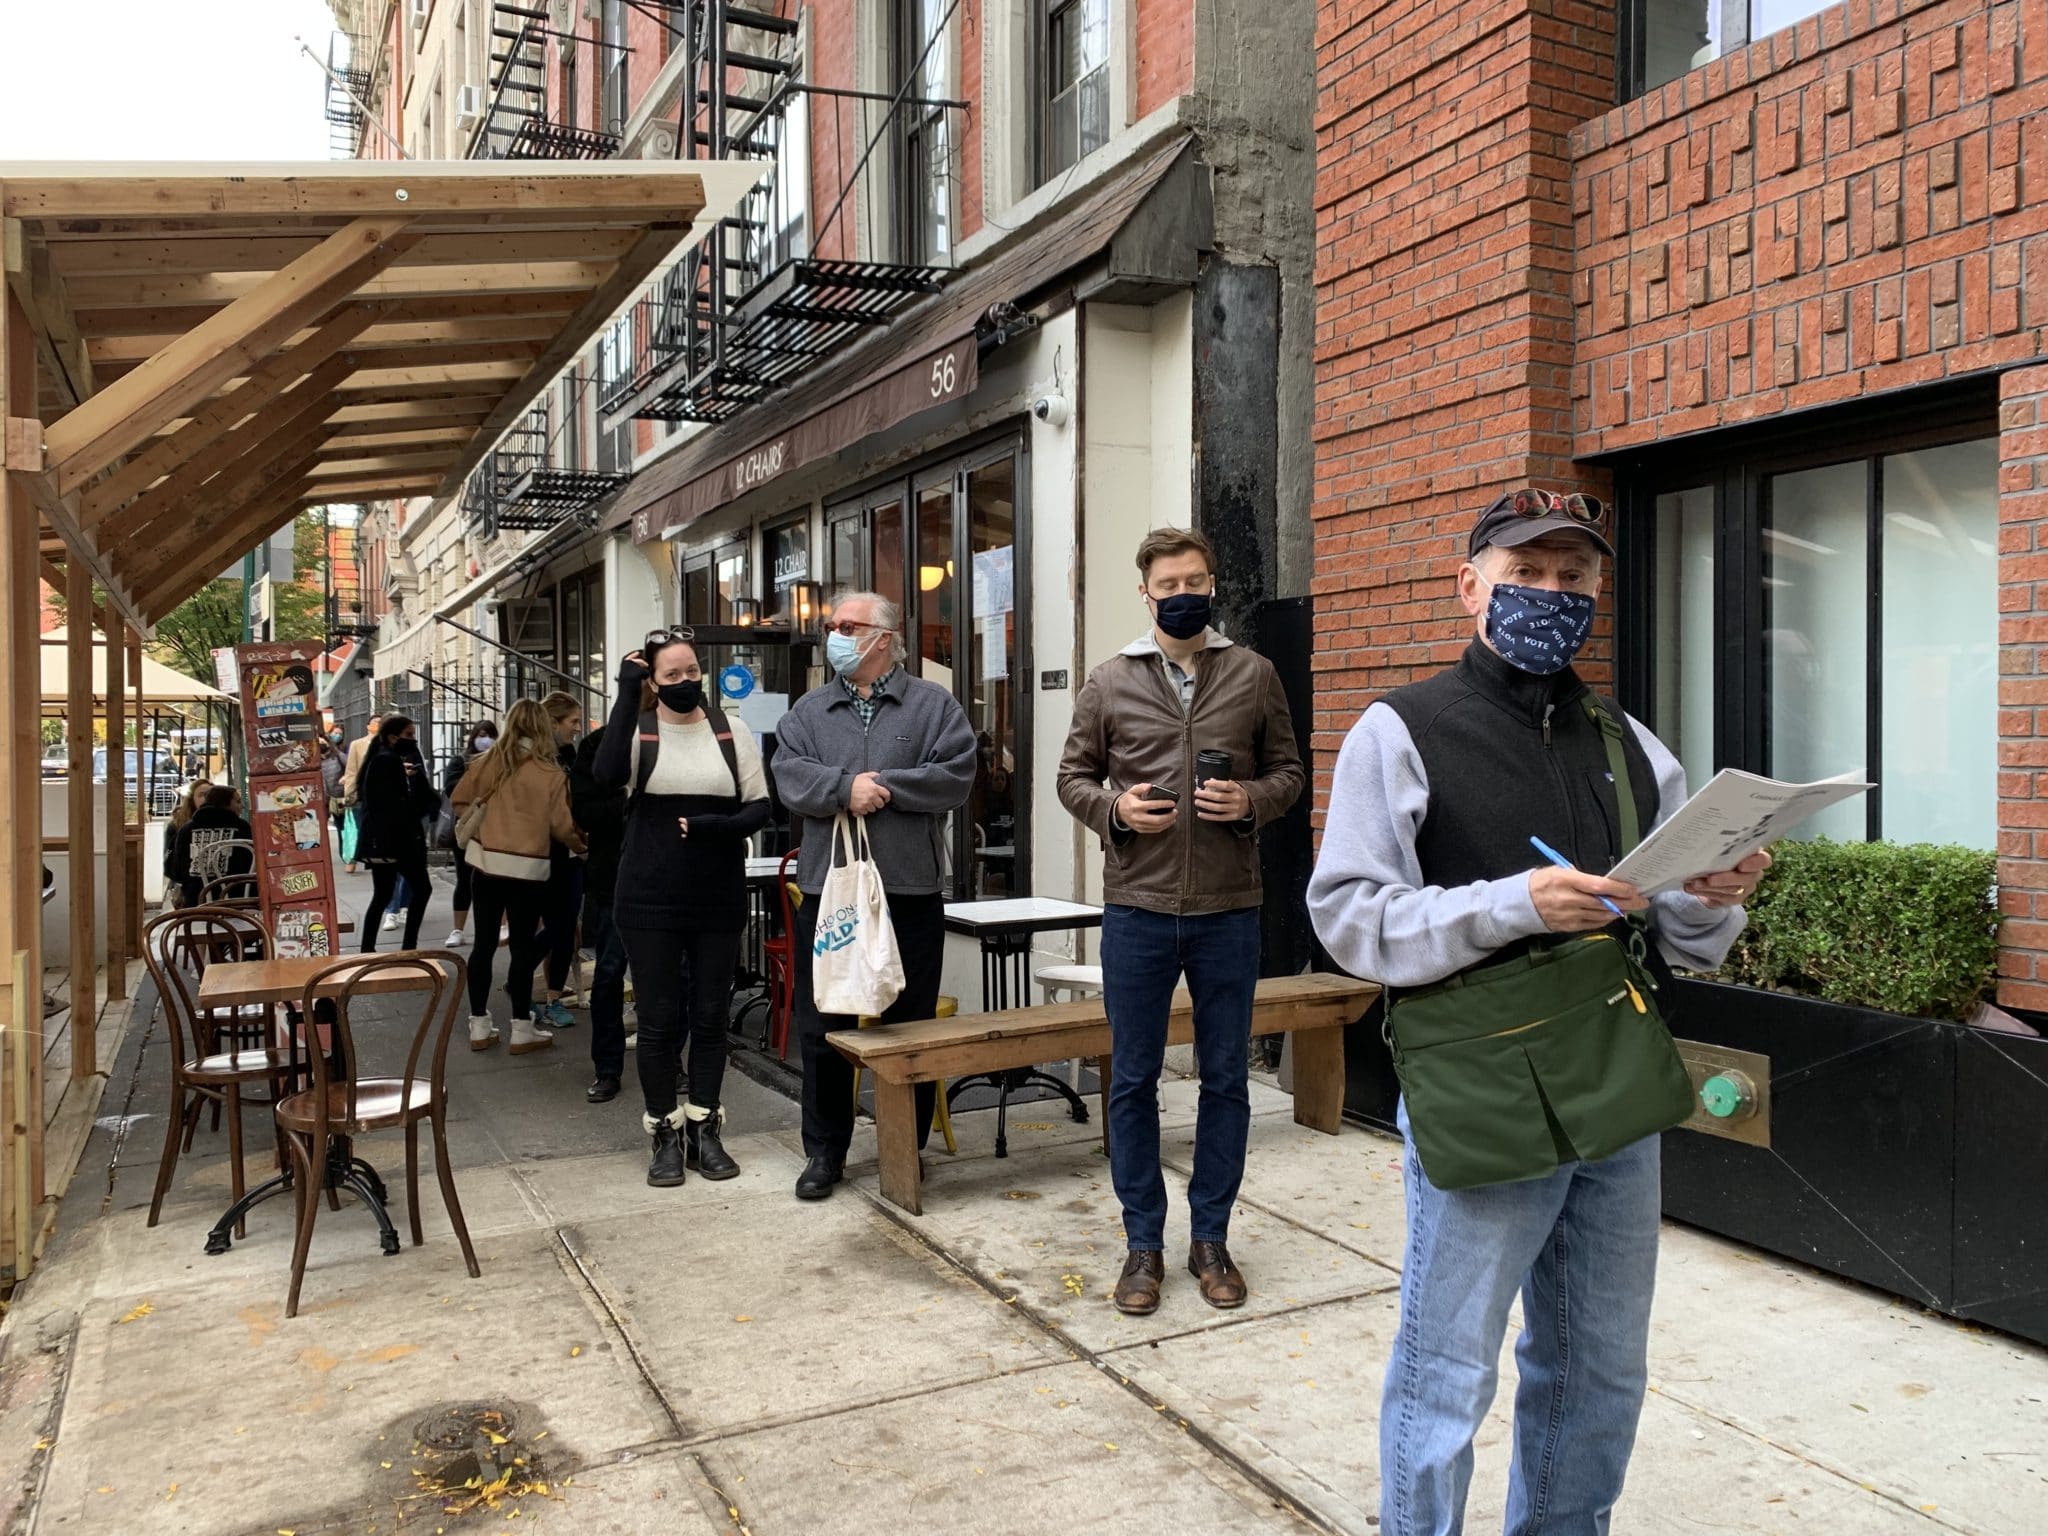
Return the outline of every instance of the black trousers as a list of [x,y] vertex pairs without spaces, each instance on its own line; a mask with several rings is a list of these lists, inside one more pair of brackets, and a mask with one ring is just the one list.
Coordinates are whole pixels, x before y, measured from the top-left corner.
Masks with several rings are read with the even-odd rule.
[[453,901],[453,910],[458,920],[466,916],[473,904],[473,890],[474,872],[462,857],[458,849],[455,865],[455,875]]
[[540,942],[547,961],[545,980],[550,993],[563,992],[577,954],[579,918],[583,910],[587,866],[583,860],[571,858],[556,860],[548,882],[548,899]]
[[508,928],[510,955],[506,988],[515,1020],[532,1018],[532,977],[542,955],[536,936],[548,899],[545,882],[519,880],[477,872],[473,876],[472,945],[468,976],[471,1016],[489,1014],[489,995],[501,924]]
[[[845,1158],[855,1123],[852,1065],[825,1041],[827,1032],[857,1027],[858,1019],[843,1015],[821,1015],[815,1006],[811,959],[820,903],[817,896],[807,894],[795,914],[795,986],[793,1020],[799,1039],[803,1071],[802,1126],[806,1155]],[[943,895],[889,895],[887,901],[906,977],[905,989],[878,1022],[891,1023],[932,1018],[939,997],[944,950]],[[919,1148],[928,1138],[936,1104],[936,1083],[915,1086]]]
[[731,998],[741,931],[634,927],[618,923],[634,985],[638,1023],[637,1068],[647,1113],[658,1118],[672,1112],[680,1101],[678,1088],[685,1037],[689,1043],[688,1101],[711,1111],[719,1107],[726,1062]]
[[364,918],[361,949],[365,954],[374,952],[382,920],[402,878],[409,894],[404,931],[403,949],[416,951],[431,887],[424,852],[407,855],[396,863],[372,863],[373,894],[371,904]]

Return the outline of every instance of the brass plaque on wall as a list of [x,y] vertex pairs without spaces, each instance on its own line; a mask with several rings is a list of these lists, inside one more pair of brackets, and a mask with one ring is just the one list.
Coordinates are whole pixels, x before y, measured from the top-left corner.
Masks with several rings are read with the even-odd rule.
[[1767,1148],[1771,1145],[1770,1120],[1770,1057],[1678,1038],[1676,1045],[1694,1086],[1695,1102],[1691,1116],[1679,1127]]

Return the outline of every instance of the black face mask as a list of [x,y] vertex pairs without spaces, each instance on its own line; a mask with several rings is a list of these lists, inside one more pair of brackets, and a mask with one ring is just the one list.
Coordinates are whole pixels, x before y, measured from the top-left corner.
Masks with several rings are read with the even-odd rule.
[[662,705],[679,714],[689,714],[701,707],[703,700],[703,685],[699,678],[659,686],[656,693]]
[[1155,620],[1160,630],[1171,638],[1189,640],[1201,634],[1209,626],[1212,615],[1212,599],[1207,593],[1181,593],[1166,598],[1154,600]]

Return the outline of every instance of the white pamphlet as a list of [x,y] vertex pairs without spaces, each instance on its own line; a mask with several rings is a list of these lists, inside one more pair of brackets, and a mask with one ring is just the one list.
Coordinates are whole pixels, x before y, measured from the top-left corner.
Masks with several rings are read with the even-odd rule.
[[1732,769],[1724,769],[1610,871],[1609,878],[1632,884],[1646,897],[1677,889],[1694,878],[1727,870],[1826,808],[1873,788],[1854,772],[1808,784],[1787,783]]

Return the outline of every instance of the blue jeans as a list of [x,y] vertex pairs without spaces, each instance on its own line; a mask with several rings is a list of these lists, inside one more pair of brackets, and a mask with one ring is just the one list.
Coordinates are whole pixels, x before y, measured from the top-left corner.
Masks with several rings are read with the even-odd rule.
[[1111,1174],[1123,1211],[1127,1246],[1133,1250],[1163,1250],[1167,1196],[1160,1163],[1158,1093],[1173,993],[1185,972],[1193,1003],[1193,1023],[1200,1084],[1194,1165],[1188,1196],[1192,1240],[1223,1242],[1243,1173],[1249,1129],[1248,1055],[1252,1012],[1260,958],[1259,909],[1182,917],[1126,906],[1105,907],[1101,944],[1105,1005],[1112,1031],[1112,1065],[1108,1112]]
[[613,907],[592,900],[585,903],[582,917],[583,937],[596,956],[589,996],[592,1059],[596,1077],[616,1079],[623,1078],[624,1052],[623,992],[627,968],[626,951],[613,918]]
[[1513,1298],[1521,1294],[1525,1326],[1515,1349],[1519,1375],[1505,1531],[1511,1536],[1604,1536],[1625,1476],[1647,1382],[1646,1354],[1660,1215],[1660,1137],[1648,1137],[1599,1162],[1566,1164],[1541,1179],[1446,1192],[1429,1183],[1415,1148],[1403,1103],[1398,1116],[1406,1141],[1404,1168],[1408,1228],[1398,1324],[1380,1414],[1383,1536],[1454,1536],[1461,1531],[1473,1463],[1472,1441],[1496,1393],[1500,1348]]

